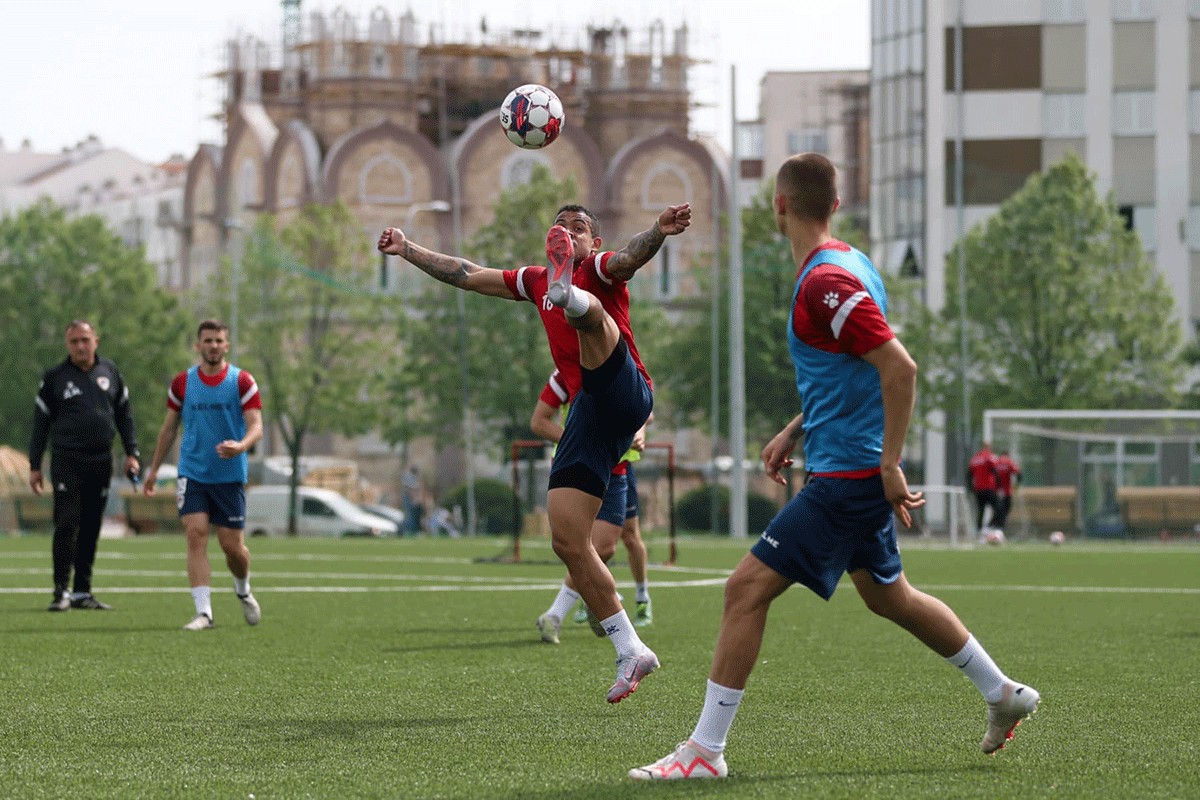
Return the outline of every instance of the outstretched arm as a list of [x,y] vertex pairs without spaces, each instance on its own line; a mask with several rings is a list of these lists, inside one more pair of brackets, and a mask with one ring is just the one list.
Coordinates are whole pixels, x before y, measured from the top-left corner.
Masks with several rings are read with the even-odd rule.
[[427,249],[408,240],[400,228],[384,228],[377,245],[379,251],[389,255],[398,255],[435,279],[458,288],[486,295],[515,300],[505,284],[502,271],[477,265],[464,258],[453,257]]
[[607,270],[614,277],[626,282],[658,252],[667,236],[682,233],[690,224],[690,204],[685,203],[680,205],[669,206],[661,212],[654,225],[649,229],[637,235],[621,250],[615,253],[607,263]]

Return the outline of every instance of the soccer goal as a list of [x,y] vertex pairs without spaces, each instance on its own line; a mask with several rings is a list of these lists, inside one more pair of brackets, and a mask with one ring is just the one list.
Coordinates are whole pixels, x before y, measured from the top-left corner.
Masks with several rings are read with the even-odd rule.
[[1019,410],[992,409],[984,412],[983,437],[997,453],[1007,451],[1022,471],[1006,533],[1038,538],[1058,530],[1070,535],[1106,538],[1153,536],[1160,538],[1195,537],[1200,527],[1200,410]]

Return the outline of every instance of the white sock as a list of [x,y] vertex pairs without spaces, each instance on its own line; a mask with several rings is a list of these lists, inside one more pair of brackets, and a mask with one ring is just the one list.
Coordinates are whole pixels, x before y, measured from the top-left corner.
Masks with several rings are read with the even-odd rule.
[[958,653],[944,660],[959,669],[971,680],[987,702],[996,702],[1001,699],[1005,683],[1008,679],[978,642],[973,635],[969,635],[967,642]]
[[574,291],[573,287],[568,287],[568,297],[567,302],[564,308],[565,315],[569,317],[579,317],[584,315],[590,307],[590,295],[582,291]]
[[197,614],[206,614],[210,620],[213,618],[210,596],[210,587],[206,585],[202,586],[195,586],[191,588],[194,603]]
[[646,582],[635,584],[635,602],[648,602],[650,599],[648,591],[648,583]]
[[565,619],[575,604],[580,598],[579,593],[571,589],[564,583],[561,587],[554,601],[546,613],[561,620]]
[[638,655],[647,649],[636,632],[624,609],[621,609],[618,613],[602,620],[601,624],[615,647],[619,658],[623,658]]
[[250,582],[249,573],[247,572],[246,578],[237,578],[235,575],[233,579],[235,592],[240,598],[250,594]]
[[690,738],[695,743],[715,754],[721,753],[725,748],[727,735],[731,727],[745,691],[725,687],[708,680],[705,701],[701,715]]

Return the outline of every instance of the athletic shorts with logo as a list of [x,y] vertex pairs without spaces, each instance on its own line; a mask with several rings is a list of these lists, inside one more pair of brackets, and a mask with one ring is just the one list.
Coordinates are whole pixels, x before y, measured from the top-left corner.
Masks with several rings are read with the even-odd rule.
[[245,498],[244,485],[240,483],[203,483],[182,476],[177,479],[176,500],[179,516],[194,513],[208,513],[210,524],[231,529],[245,529]]
[[808,588],[826,600],[832,596],[843,573],[865,568],[877,584],[890,584],[897,580],[902,569],[896,538],[893,509],[884,494],[881,476],[876,476],[852,479],[815,476],[810,478],[802,490],[776,515],[750,551],[761,561],[785,577]]

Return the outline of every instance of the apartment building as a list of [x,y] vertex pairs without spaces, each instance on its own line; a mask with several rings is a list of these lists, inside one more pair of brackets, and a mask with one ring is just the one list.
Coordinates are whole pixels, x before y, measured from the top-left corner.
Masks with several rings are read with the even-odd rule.
[[[1100,193],[1110,192],[1174,293],[1180,318],[1191,334],[1200,326],[1200,0],[872,0],[870,223],[873,257],[882,268],[921,279],[926,304],[937,309],[954,300],[945,296],[945,260],[962,231],[989,217],[1029,176],[1060,160],[1069,150],[1078,153],[1097,176]],[[927,483],[957,482],[957,466],[946,471],[944,436],[929,433],[925,449]],[[956,200],[956,149],[961,135],[964,170],[961,218]]]

